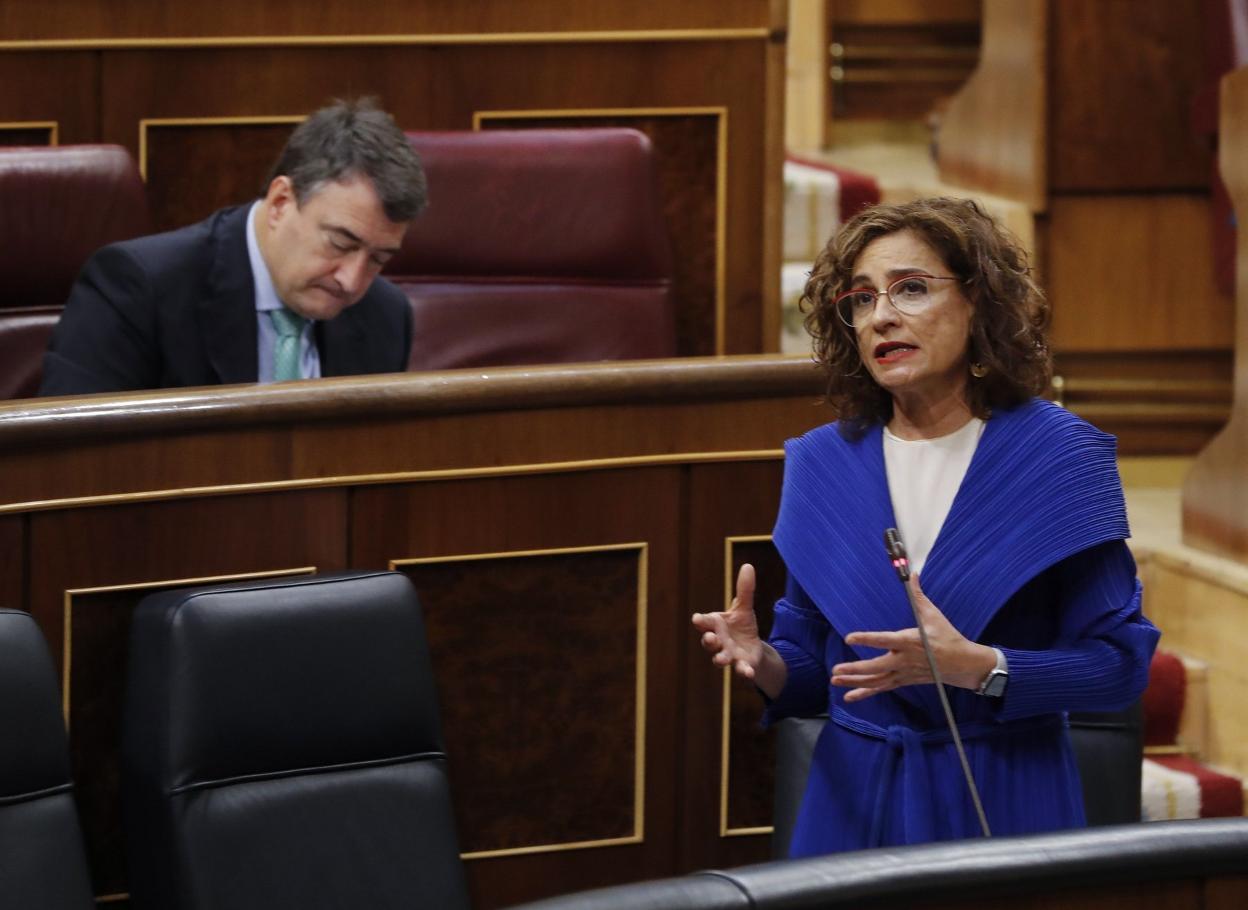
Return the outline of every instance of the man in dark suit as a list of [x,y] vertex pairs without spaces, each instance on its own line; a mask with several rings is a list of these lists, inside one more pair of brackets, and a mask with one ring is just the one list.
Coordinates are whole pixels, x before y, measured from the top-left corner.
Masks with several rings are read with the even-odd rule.
[[249,205],[225,209],[191,227],[106,246],[91,257],[76,282],[46,354],[40,395],[61,395],[336,376],[405,370],[411,341],[410,310],[404,294],[377,273],[398,250],[409,223],[426,204],[425,178],[417,157],[390,116],[364,101],[336,103],[313,114],[295,130],[273,169],[264,197]]

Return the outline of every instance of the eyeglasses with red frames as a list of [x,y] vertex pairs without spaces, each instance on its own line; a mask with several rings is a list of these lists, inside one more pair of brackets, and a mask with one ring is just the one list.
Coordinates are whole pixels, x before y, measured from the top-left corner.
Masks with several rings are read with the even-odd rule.
[[930,281],[960,281],[957,277],[920,274],[912,274],[898,278],[880,292],[870,288],[855,288],[844,292],[836,297],[833,302],[839,318],[851,328],[860,328],[872,317],[879,295],[886,295],[893,306],[902,313],[915,316],[932,302],[933,290]]

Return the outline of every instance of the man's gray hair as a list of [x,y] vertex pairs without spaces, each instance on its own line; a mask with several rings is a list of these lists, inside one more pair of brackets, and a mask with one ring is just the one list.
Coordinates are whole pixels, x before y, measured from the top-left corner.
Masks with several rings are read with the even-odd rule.
[[297,201],[300,205],[326,181],[341,181],[357,176],[367,177],[372,183],[388,219],[399,224],[414,219],[427,203],[426,179],[418,157],[407,138],[389,114],[377,107],[372,98],[349,101],[339,100],[313,113],[293,131],[270,174],[264,190],[279,175],[291,179]]

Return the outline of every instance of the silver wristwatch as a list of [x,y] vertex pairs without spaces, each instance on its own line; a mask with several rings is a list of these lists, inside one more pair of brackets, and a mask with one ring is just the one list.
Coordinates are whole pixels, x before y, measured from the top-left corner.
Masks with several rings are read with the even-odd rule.
[[1005,655],[1000,648],[994,648],[996,655],[996,665],[987,675],[977,690],[978,695],[990,697],[1000,697],[1004,695],[1008,681],[1008,667]]

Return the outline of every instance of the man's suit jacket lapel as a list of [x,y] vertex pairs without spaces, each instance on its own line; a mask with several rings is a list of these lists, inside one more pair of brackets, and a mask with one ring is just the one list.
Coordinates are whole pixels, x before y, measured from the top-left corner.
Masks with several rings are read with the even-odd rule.
[[249,204],[221,212],[212,227],[211,256],[208,293],[197,300],[197,314],[207,357],[221,384],[257,382],[258,376],[258,333],[255,309],[254,282],[246,244],[246,219],[251,208]]
[[322,376],[344,376],[375,372],[375,368],[368,360],[368,347],[362,311],[358,305],[347,309],[329,322],[316,322],[314,329],[319,353]]

